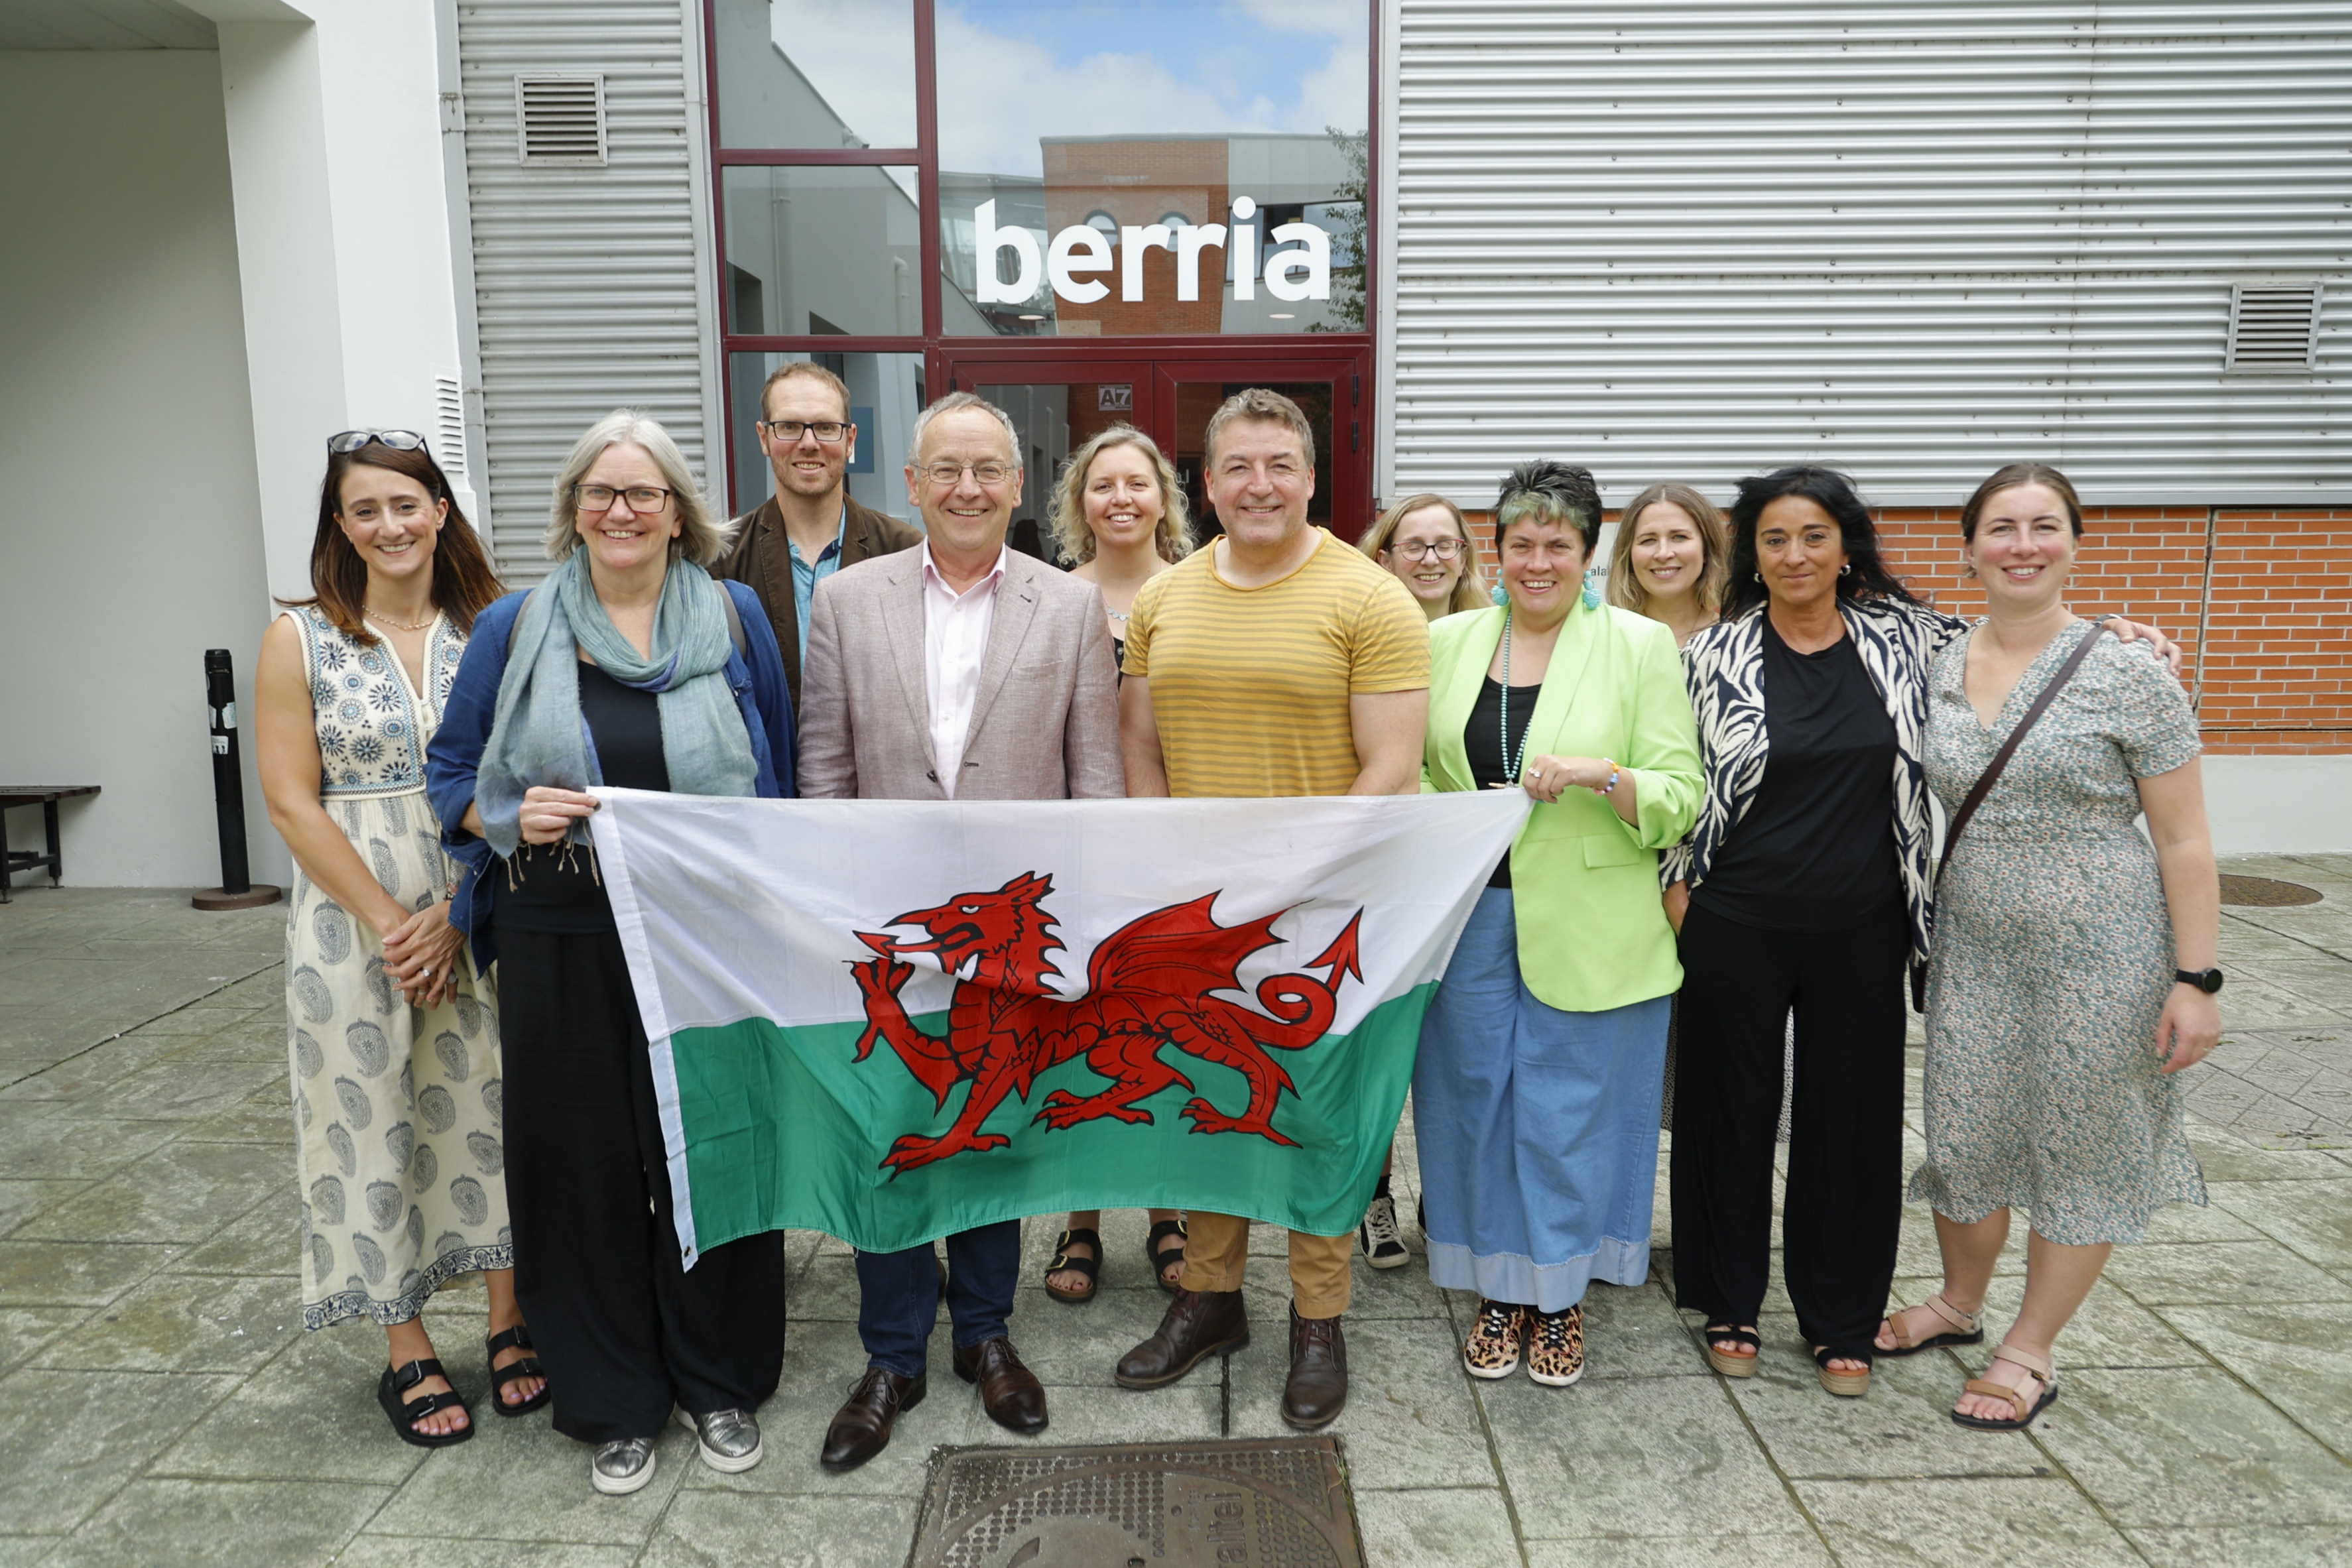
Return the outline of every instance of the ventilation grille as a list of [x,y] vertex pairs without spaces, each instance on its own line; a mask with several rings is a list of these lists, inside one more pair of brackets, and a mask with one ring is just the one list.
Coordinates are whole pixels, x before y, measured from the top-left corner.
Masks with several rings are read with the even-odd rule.
[[516,79],[520,161],[526,165],[601,165],[606,162],[605,123],[602,75],[518,76]]
[[453,479],[464,480],[467,471],[463,400],[459,382],[453,377],[436,377],[436,446],[444,472]]
[[2318,319],[2319,288],[2316,285],[2237,285],[2234,292],[2227,364],[2232,370],[2305,370],[2315,362]]

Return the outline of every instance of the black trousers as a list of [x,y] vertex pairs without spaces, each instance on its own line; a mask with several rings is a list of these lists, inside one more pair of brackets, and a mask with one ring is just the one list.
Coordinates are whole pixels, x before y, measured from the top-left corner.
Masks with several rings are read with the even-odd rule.
[[694,1416],[729,1408],[755,1409],[779,1384],[785,1322],[782,1233],[761,1234],[703,1251],[690,1272],[682,1268],[646,1038],[617,935],[499,931],[507,1190],[515,1245],[517,1295],[552,1387],[554,1429],[591,1443],[657,1436],[676,1405]]
[[1769,1278],[1775,1136],[1781,1102],[1788,1013],[1794,1008],[1794,1072],[1789,1162],[1782,1224],[1784,1281],[1808,1343],[1865,1355],[1885,1311],[1895,1261],[1902,1198],[1902,1114],[1905,1058],[1904,969],[1910,942],[1905,909],[1897,899],[1847,931],[1813,935],[1748,928],[1692,905],[1678,943],[1685,977],[1681,1001],[1671,1166],[1673,1260],[1677,1305],[1705,1312],[1709,1323],[1756,1324]]

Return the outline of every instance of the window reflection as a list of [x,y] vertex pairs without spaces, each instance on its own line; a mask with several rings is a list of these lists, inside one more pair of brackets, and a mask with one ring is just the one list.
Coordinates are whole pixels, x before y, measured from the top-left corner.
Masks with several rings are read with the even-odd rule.
[[736,353],[729,356],[730,405],[735,420],[732,504],[738,515],[757,507],[774,492],[774,476],[752,423],[761,417],[760,393],[769,375],[788,362],[814,361],[841,377],[850,389],[850,421],[858,427],[854,452],[847,465],[846,484],[851,497],[875,510],[920,523],[907,502],[903,471],[908,451],[908,433],[925,401],[922,357],[915,353]]
[[1365,0],[940,0],[937,16],[945,328],[950,334],[1095,336],[1363,329],[1363,256],[1370,6]]
[[715,0],[714,49],[718,64],[720,146],[743,149],[913,148],[917,142],[913,0]]
[[722,169],[729,331],[740,335],[919,335],[921,329],[919,237],[913,168],[866,166],[777,167],[735,165]]

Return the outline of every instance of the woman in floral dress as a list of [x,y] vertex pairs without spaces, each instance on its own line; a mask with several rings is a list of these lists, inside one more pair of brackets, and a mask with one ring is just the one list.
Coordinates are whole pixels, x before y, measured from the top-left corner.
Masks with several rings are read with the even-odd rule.
[[[1933,1203],[1945,1273],[1942,1291],[1920,1305],[1890,1314],[1875,1343],[1881,1355],[1980,1341],[1983,1300],[2016,1207],[2032,1217],[2021,1312],[1980,1379],[1969,1381],[1953,1416],[1964,1427],[2021,1430],[2057,1396],[2053,1343],[2096,1281],[2115,1244],[2140,1241],[2154,1210],[2169,1202],[2205,1203],[2203,1179],[2185,1137],[2174,1073],[2203,1058],[2219,1038],[2218,882],[2200,789],[2197,722],[2177,681],[2145,647],[2102,636],[2029,731],[1953,849],[1937,891],[1927,1023],[1925,1106],[1927,1155],[1910,1194]],[[2001,469],[1981,486],[1962,513],[1969,566],[1984,585],[1990,617],[1939,653],[1929,673],[1925,776],[1948,813],[1958,810],[2030,706],[2095,628],[2073,615],[2062,596],[2080,547],[2081,511],[2074,488],[2057,470],[2029,463]]]
[[448,1382],[419,1315],[434,1291],[455,1275],[482,1270],[488,1284],[490,1379],[500,1415],[520,1414],[545,1404],[544,1382],[514,1299],[503,1171],[500,1071],[495,998],[446,917],[451,874],[423,788],[425,754],[477,612],[500,592],[494,572],[422,439],[406,431],[359,432],[331,440],[311,563],[313,597],[294,604],[265,634],[257,678],[258,765],[270,815],[297,862],[285,958],[307,1329],[365,1316],[387,1330],[389,1358],[377,1394],[395,1433],[413,1445],[439,1448],[471,1437],[470,1413]]

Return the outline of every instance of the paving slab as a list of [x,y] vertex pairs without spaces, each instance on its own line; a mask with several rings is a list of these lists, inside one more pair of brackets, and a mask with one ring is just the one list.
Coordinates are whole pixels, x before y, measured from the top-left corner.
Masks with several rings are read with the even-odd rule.
[[1530,1541],[1527,1542],[1528,1568],[1832,1568],[1836,1562],[1815,1532],[1796,1532],[1725,1536],[1602,1537],[1574,1541]]
[[2132,1529],[2125,1532],[2154,1568],[2352,1568],[2352,1531],[2337,1526],[2285,1526],[2252,1524],[2193,1529]]
[[1975,1568],[1991,1563],[2010,1568],[2141,1568],[2141,1560],[2125,1536],[2102,1518],[2091,1500],[2066,1479],[1922,1479],[1901,1485],[1865,1481],[1799,1481],[1796,1488],[1843,1568]]
[[26,1369],[0,1378],[0,1518],[21,1531],[65,1533],[73,1530],[236,1385],[231,1375],[175,1376],[121,1373],[74,1373]]
[[2162,1315],[2214,1360],[2343,1458],[2352,1458],[2352,1362],[2346,1361],[2341,1319],[2327,1313],[2292,1307],[2243,1304],[2231,1306],[2174,1306],[2162,1309]]
[[331,1559],[385,1502],[390,1489],[323,1482],[269,1482],[144,1479],[131,1483],[43,1562],[62,1568],[196,1568],[210,1563],[227,1568],[304,1568]]
[[688,1490],[675,1498],[637,1562],[644,1568],[738,1568],[755,1562],[764,1568],[901,1568],[908,1557],[909,1532],[907,1504],[892,1498],[851,1498],[814,1511],[799,1498],[744,1491]]

